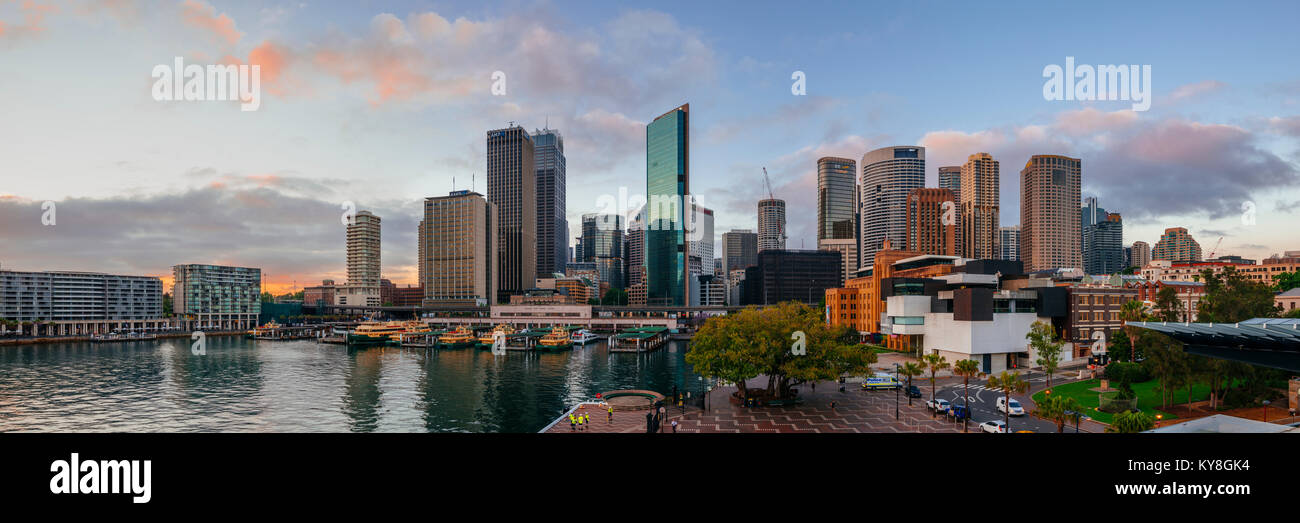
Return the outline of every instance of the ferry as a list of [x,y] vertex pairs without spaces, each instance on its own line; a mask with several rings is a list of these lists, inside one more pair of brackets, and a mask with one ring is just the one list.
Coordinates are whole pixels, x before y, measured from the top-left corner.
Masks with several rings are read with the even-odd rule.
[[499,324],[491,331],[477,338],[477,346],[481,348],[491,348],[494,342],[496,334],[499,332],[508,337],[509,335],[517,333],[516,331],[512,326],[505,324]]
[[572,333],[571,340],[575,345],[585,345],[600,339],[602,337],[586,329],[580,329]]
[[403,331],[390,335],[390,340],[400,343],[414,339],[434,332],[426,323],[419,321],[402,321]]
[[248,331],[246,337],[250,338],[254,338],[265,335],[268,335],[276,329],[280,328],[282,326],[273,320],[260,327],[256,327]]
[[439,346],[449,348],[467,347],[473,345],[476,341],[473,331],[464,326],[459,326],[452,330],[438,337],[438,342]]
[[564,327],[556,326],[547,334],[540,339],[535,346],[537,350],[548,351],[552,351],[570,348],[573,346],[573,342],[568,332]]
[[383,344],[389,341],[392,335],[400,333],[405,331],[406,327],[403,322],[389,321],[391,322],[375,322],[364,322],[347,335],[347,344],[352,345],[374,345]]

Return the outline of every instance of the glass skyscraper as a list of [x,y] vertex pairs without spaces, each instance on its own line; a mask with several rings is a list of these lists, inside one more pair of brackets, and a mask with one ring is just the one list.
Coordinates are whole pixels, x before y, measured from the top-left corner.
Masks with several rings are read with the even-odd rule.
[[564,153],[564,141],[559,131],[547,128],[533,132],[536,186],[537,244],[536,275],[543,277],[565,272],[569,234],[566,212],[567,201],[566,160]]
[[685,306],[687,294],[687,257],[689,253],[684,224],[684,209],[689,191],[689,104],[685,104],[654,119],[646,128],[646,173],[647,193],[645,247],[644,252],[647,283],[647,305],[670,306]]

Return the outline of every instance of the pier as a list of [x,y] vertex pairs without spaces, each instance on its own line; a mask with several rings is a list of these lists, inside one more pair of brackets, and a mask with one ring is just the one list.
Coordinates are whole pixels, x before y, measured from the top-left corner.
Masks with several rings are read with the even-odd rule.
[[661,327],[641,327],[627,329],[611,338],[609,348],[610,352],[650,352],[660,348],[670,339],[670,333],[668,329]]

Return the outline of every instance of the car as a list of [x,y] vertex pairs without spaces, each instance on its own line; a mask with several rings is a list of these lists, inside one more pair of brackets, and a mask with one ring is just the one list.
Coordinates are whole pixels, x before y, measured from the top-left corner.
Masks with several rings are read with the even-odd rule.
[[907,386],[905,393],[907,397],[912,398],[921,398],[922,394],[918,386]]
[[1007,429],[1005,423],[999,419],[982,423],[979,426],[982,432],[989,433],[1006,433]]
[[940,412],[944,412],[949,408],[949,403],[947,400],[940,398],[929,400],[926,403],[927,408]]
[[1008,401],[1005,397],[999,397],[996,401],[996,409],[1011,416],[1022,416],[1025,414],[1025,410],[1017,400],[1013,398]]
[[948,416],[958,420],[967,419],[971,418],[970,411],[965,405],[951,405],[946,412]]

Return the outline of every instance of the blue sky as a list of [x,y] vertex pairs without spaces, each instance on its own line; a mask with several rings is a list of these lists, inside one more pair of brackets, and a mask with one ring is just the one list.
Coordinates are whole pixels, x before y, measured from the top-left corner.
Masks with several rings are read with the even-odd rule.
[[[1040,2],[959,3],[955,2],[284,2],[84,0],[28,3],[0,0],[0,115],[0,218],[6,239],[37,247],[0,253],[3,267],[164,274],[175,263],[211,262],[262,266],[277,287],[343,277],[339,202],[351,201],[384,217],[384,273],[396,282],[414,282],[414,231],[420,199],[467,187],[472,175],[484,190],[483,132],[515,121],[532,130],[548,122],[567,137],[570,223],[620,187],[644,192],[644,123],[685,101],[692,109],[692,187],[717,213],[716,231],[754,227],[763,166],[790,207],[790,247],[814,246],[815,159],[826,154],[855,158],[881,145],[926,145],[930,185],[940,165],[959,165],[969,153],[990,152],[1001,162],[1003,225],[1019,223],[1018,172],[1031,153],[1065,154],[1083,158],[1083,192],[1126,217],[1125,240],[1155,242],[1164,227],[1186,226],[1208,251],[1224,235],[1221,252],[1257,258],[1300,246],[1288,228],[1300,207],[1300,72],[1295,68],[1300,8],[1294,1],[1241,5],[1097,2],[1069,7]],[[261,63],[264,100],[257,112],[241,112],[233,102],[157,102],[149,96],[151,68],[180,55],[191,63]],[[1127,102],[1044,101],[1042,69],[1071,55],[1080,64],[1150,64],[1153,92],[1150,111],[1132,112]],[[58,202],[59,222],[53,228],[39,224],[40,203]],[[507,96],[492,96],[490,74],[507,73]],[[807,74],[807,96],[790,94],[794,70]],[[1257,210],[1255,225],[1242,222],[1240,208],[1247,201]]]

